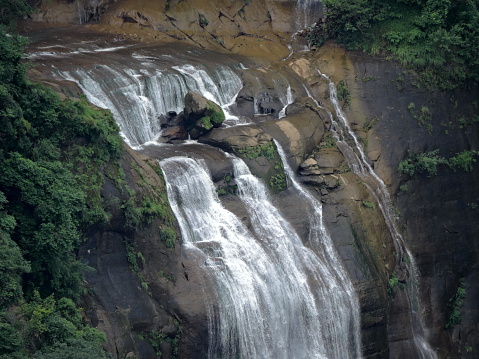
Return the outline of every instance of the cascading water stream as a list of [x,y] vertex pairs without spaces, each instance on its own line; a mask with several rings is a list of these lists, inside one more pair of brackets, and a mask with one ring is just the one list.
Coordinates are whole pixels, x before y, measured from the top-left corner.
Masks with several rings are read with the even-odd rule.
[[189,90],[195,91],[222,106],[227,119],[232,124],[239,119],[228,112],[228,108],[236,97],[242,86],[242,82],[236,73],[227,66],[219,66],[210,72],[192,65],[174,66],[170,69],[162,71],[155,69],[144,69],[136,70],[119,66],[113,68],[106,65],[98,65],[87,71],[83,70],[65,71],[57,73],[64,79],[76,82],[86,95],[89,101],[97,106],[111,110],[127,143],[134,148],[144,143],[156,139],[162,130],[159,118],[170,111],[181,112],[184,107],[184,97]]
[[[287,161],[285,153],[279,142],[275,141],[277,149],[282,161],[288,179],[299,195],[309,206],[309,213],[310,229],[308,241],[312,244],[322,264],[328,266],[329,273],[328,278],[337,278],[337,285],[343,289],[339,292],[335,292],[332,304],[333,307],[335,303],[341,303],[338,308],[342,313],[337,312],[332,315],[336,323],[348,323],[349,329],[349,340],[351,357],[361,358],[360,311],[359,302],[354,287],[345,270],[333,245],[333,242],[324,224],[323,218],[322,203],[305,190],[296,180],[295,176]],[[336,353],[336,357],[344,357],[343,353]]]
[[321,0],[297,0],[295,12],[296,12],[296,31],[300,31],[316,23],[319,19],[321,11],[322,3],[321,5]]
[[280,119],[286,116],[286,109],[288,105],[292,104],[294,100],[293,97],[291,87],[292,86],[288,85],[286,93],[286,98],[281,98],[283,104],[284,103],[285,104],[283,108],[280,110],[279,115],[279,119]]
[[[411,309],[410,318],[413,325],[414,340],[417,351],[420,358],[425,358],[436,359],[437,355],[426,340],[427,334],[423,321],[421,308],[419,298],[419,290],[418,286],[419,278],[419,273],[413,257],[407,248],[403,239],[397,227],[393,212],[390,196],[384,183],[375,172],[366,159],[366,156],[355,134],[350,127],[347,118],[342,110],[337,97],[337,90],[335,85],[330,78],[318,70],[319,74],[328,81],[330,96],[330,101],[333,106],[336,113],[336,117],[339,121],[335,121],[333,115],[328,111],[332,123],[331,130],[338,146],[338,147],[343,154],[349,166],[355,174],[359,176],[374,196],[381,211],[394,241],[396,252],[396,264],[399,266],[405,266],[409,273],[408,294],[409,304]],[[314,99],[306,88],[308,94],[316,103],[320,107],[327,110]]]
[[329,237],[324,237],[324,228],[315,208],[311,219],[311,229],[310,240],[324,251],[317,255],[310,249],[304,246],[293,228],[270,202],[263,184],[250,173],[246,165],[239,159],[233,160],[240,197],[249,213],[253,229],[250,233],[238,218],[221,206],[209,175],[197,161],[184,157],[173,157],[160,162],[167,183],[168,197],[179,222],[185,247],[199,251],[205,256],[204,267],[215,277],[217,303],[210,303],[210,340],[209,357],[231,359],[269,358],[273,359],[328,358],[360,358],[359,319],[358,307],[353,288],[341,267],[330,243]]

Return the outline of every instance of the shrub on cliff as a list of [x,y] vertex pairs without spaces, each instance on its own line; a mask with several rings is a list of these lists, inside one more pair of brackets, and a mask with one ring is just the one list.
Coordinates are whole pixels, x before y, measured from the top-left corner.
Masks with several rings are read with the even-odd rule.
[[374,54],[380,54],[394,58],[403,65],[421,71],[421,77],[425,83],[443,88],[451,88],[472,83],[479,84],[479,6],[479,0],[456,1],[446,0],[375,0],[371,1],[361,0],[325,0],[326,12],[324,23],[318,23],[317,28],[313,30],[317,38],[332,38],[345,44],[349,49],[362,49]]

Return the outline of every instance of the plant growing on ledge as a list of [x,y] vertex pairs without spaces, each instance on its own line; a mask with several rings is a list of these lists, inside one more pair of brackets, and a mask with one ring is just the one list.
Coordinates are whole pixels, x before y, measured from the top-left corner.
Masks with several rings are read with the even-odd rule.
[[461,278],[459,286],[455,294],[449,301],[449,305],[448,305],[451,309],[451,313],[448,321],[445,326],[446,329],[452,328],[461,322],[461,315],[460,310],[466,295],[465,283],[464,278]]
[[199,25],[204,29],[207,25],[208,27],[209,22],[205,15],[201,14],[197,14],[199,15]]
[[399,172],[413,177],[417,175],[423,174],[429,177],[437,174],[437,166],[446,162],[444,158],[438,155],[438,150],[433,151],[420,153],[419,154],[409,153],[407,158],[400,163],[398,169]]
[[351,97],[349,89],[346,84],[342,79],[338,84],[337,87],[337,97],[339,101],[344,101],[344,106],[350,105]]
[[361,202],[363,206],[370,209],[374,209],[375,208],[374,204],[368,201],[363,201]]

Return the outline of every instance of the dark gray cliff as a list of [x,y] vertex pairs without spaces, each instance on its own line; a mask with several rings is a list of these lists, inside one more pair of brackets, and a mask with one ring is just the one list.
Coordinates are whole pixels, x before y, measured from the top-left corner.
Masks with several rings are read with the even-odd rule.
[[[316,98],[328,106],[328,86],[320,79],[315,67],[330,75],[336,83],[343,79],[351,92],[351,104],[345,108],[353,128],[359,135],[373,166],[390,190],[400,215],[401,230],[419,266],[421,297],[431,341],[441,358],[474,358],[479,350],[478,319],[478,216],[479,192],[477,166],[471,174],[440,167],[436,176],[411,179],[397,172],[398,165],[409,152],[438,150],[443,157],[450,157],[463,150],[479,149],[478,123],[468,120],[477,116],[478,91],[435,92],[414,86],[415,80],[393,63],[349,53],[338,47],[328,44],[311,56],[302,54],[285,64],[310,85]],[[181,358],[205,358],[207,348],[207,320],[204,293],[208,293],[208,278],[196,268],[194,255],[178,244],[172,246],[162,239],[166,223],[163,216],[152,216],[133,225],[127,215],[130,193],[107,177],[103,194],[110,202],[111,224],[91,234],[79,253],[94,270],[86,275],[86,314],[95,326],[106,332],[108,340],[106,347],[116,358],[156,358],[160,350],[164,359],[177,354]],[[251,145],[255,146],[276,136],[289,155],[291,164],[324,204],[326,223],[358,293],[361,306],[364,355],[368,358],[411,358],[408,345],[412,337],[408,306],[403,290],[397,286],[388,292],[388,281],[393,274],[396,257],[390,235],[379,210],[364,204],[375,202],[361,181],[346,168],[341,154],[326,141],[328,119],[307,102],[300,113],[285,119],[265,122],[260,131],[250,131]],[[173,1],[167,16],[178,16],[178,21],[167,18],[165,11],[166,1],[150,2],[140,14],[132,1],[120,1],[112,6],[100,22],[104,29],[134,39],[141,37],[151,39],[160,36],[162,40],[189,42],[242,54],[263,57],[261,61],[267,66],[265,58],[280,58],[289,55],[284,40],[278,33],[291,30],[290,23],[281,27],[281,20],[291,16],[292,1],[272,1],[256,2],[242,12],[239,2],[221,1],[223,16],[201,0],[211,24],[200,27],[197,8],[189,2]],[[164,182],[155,170],[155,162],[128,150],[120,163],[128,187],[136,192],[137,206],[145,207],[144,200],[165,194]],[[300,234],[307,232],[304,220],[294,208],[301,205],[285,190],[276,194],[275,201]],[[462,322],[446,330],[452,310],[450,303],[460,285],[464,277],[466,294],[461,311]],[[230,150],[226,143],[247,129],[215,130],[202,141]],[[216,183],[228,187],[231,183],[221,183],[231,170],[215,153],[207,161]],[[431,111],[431,120],[420,125],[408,108],[412,102],[417,110],[426,105]],[[231,194],[226,194],[221,200],[247,223],[245,212]],[[263,162],[250,159],[250,164],[261,174]],[[273,23],[268,19],[267,6],[255,12],[263,4],[268,4]],[[246,98],[250,95],[245,89],[241,94]]]
[[[126,147],[118,168],[125,173],[124,182],[120,183],[107,177],[102,194],[109,207],[111,218],[108,225],[93,232],[80,251],[80,255],[93,270],[86,273],[86,284],[88,292],[84,299],[86,304],[86,313],[94,326],[106,333],[107,337],[106,349],[116,358],[169,358],[173,357],[182,358],[205,357],[208,344],[206,306],[208,282],[196,265],[192,264],[192,254],[182,250],[179,237],[174,239],[179,231],[168,204],[163,196],[167,191],[157,162]],[[135,222],[131,216],[140,209],[144,210],[146,200],[164,205],[159,212]]]
[[[477,89],[443,92],[424,88],[416,78],[391,62],[378,60],[358,53],[342,54],[340,50],[327,55],[343,65],[333,76],[335,81],[344,80],[352,93],[351,106],[345,108],[348,116],[366,148],[375,169],[387,185],[396,202],[402,233],[417,263],[420,273],[420,293],[431,342],[441,358],[474,358],[478,353],[477,303],[479,251],[477,237],[479,222],[477,212],[479,189],[477,179],[479,169],[476,164],[472,172],[454,171],[445,165],[439,166],[437,175],[411,178],[397,171],[399,163],[406,158],[408,151],[415,153],[438,150],[439,155],[449,158],[464,150],[477,150],[479,146],[479,134],[477,101],[479,93]],[[463,277],[466,296],[460,310],[461,323],[446,329],[452,313],[452,301]],[[394,312],[401,304],[392,302],[389,324],[389,334],[392,338],[404,328],[404,316]],[[426,106],[431,114],[430,118],[421,124],[411,107],[413,102],[416,110]],[[405,357],[404,348],[400,343],[390,342],[391,357]]]

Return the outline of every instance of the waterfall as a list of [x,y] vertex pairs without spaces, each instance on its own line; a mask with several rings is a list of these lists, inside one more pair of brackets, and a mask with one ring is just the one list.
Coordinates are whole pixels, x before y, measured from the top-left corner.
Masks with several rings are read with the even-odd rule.
[[296,15],[296,21],[295,23],[296,27],[296,31],[300,31],[313,25],[320,19],[322,8],[321,0],[297,0],[295,9]]
[[[340,264],[322,223],[320,207],[317,202],[308,202],[311,207],[311,227],[310,240],[318,250],[319,255],[304,245],[292,227],[270,201],[265,186],[250,173],[246,165],[239,159],[233,159],[236,180],[240,198],[251,217],[252,231],[248,230],[239,219],[221,205],[210,177],[200,162],[184,157],[173,157],[160,162],[167,185],[168,197],[180,225],[184,246],[203,253],[205,259],[203,266],[215,278],[217,303],[209,303],[210,339],[209,358],[241,359],[260,358],[282,359],[321,358],[361,358],[359,331],[359,311],[353,288]],[[298,188],[302,196],[309,198],[307,193]]]
[[284,105],[283,109],[279,112],[279,118],[285,117],[286,115],[286,109],[288,105],[292,104],[294,100],[292,94],[291,87],[288,83],[288,85],[285,98],[283,97],[282,96],[281,101]]
[[66,71],[59,72],[60,77],[67,80],[76,82],[90,101],[97,106],[111,110],[120,128],[122,135],[127,143],[132,147],[136,147],[146,142],[156,139],[161,132],[160,117],[170,111],[181,112],[184,107],[184,97],[189,90],[198,92],[207,98],[219,104],[225,112],[226,119],[233,123],[238,119],[229,113],[229,107],[236,97],[242,86],[242,81],[235,72],[226,66],[219,66],[210,71],[191,65],[177,66],[161,71],[154,69],[143,69],[137,70],[118,66],[114,69],[106,65],[97,65],[93,69]]
[[[334,108],[338,121],[329,113],[332,124],[331,131],[341,152],[342,152],[349,166],[356,175],[358,175],[368,188],[375,198],[384,218],[393,239],[396,252],[396,262],[397,266],[406,265],[410,278],[408,285],[408,296],[409,304],[411,309],[410,318],[413,324],[414,342],[419,356],[425,359],[427,358],[436,359],[437,355],[427,341],[427,331],[423,322],[423,315],[420,304],[419,297],[419,273],[413,257],[409,251],[397,227],[391,200],[385,184],[375,172],[366,159],[366,156],[355,133],[353,132],[337,98],[337,90],[335,85],[330,78],[318,70],[319,74],[328,81],[330,96],[330,100]],[[319,107],[323,107],[316,102]],[[312,98],[309,92],[308,95]]]
[[79,24],[83,24],[87,22],[88,19],[86,10],[85,9],[84,4],[81,4],[81,1],[79,0],[76,1],[77,5],[77,8],[79,20]]
[[184,75],[191,90],[194,89],[208,99],[217,103],[222,107],[227,119],[232,120],[238,120],[238,118],[234,116],[229,112],[229,108],[234,102],[238,94],[242,87],[242,81],[233,71],[226,67],[218,67],[211,77],[205,70],[189,65],[172,67]]

